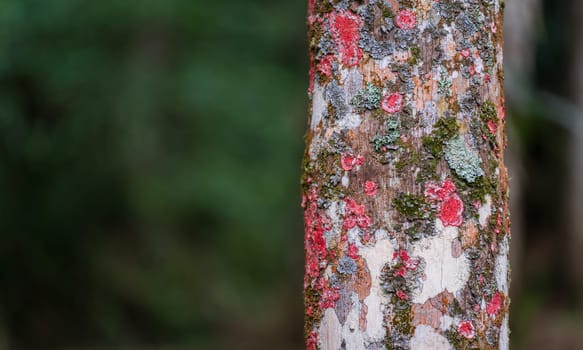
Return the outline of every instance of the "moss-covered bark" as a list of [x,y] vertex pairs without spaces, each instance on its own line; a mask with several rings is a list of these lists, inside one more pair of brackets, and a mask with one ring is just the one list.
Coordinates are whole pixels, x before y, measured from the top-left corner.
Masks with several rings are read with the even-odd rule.
[[311,103],[302,181],[305,215],[306,272],[305,277],[306,339],[307,349],[506,349],[508,345],[508,255],[509,233],[507,173],[502,161],[505,139],[502,57],[502,6],[499,0],[310,0],[308,19],[311,62],[309,95]]

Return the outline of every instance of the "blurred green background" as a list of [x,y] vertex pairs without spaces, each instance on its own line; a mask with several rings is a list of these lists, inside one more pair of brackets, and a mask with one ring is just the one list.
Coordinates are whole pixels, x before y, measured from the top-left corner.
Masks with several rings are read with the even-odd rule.
[[[0,0],[0,349],[302,349],[302,317],[303,225],[299,202],[300,165],[307,114],[307,50],[304,1],[262,0],[233,1],[167,0]],[[575,139],[580,90],[567,83],[577,66],[576,50],[583,42],[575,33],[578,17],[572,15],[576,1],[527,0],[540,6],[514,12],[512,21],[533,20],[529,45],[517,29],[509,28],[526,48],[513,45],[508,52],[515,58],[532,58],[532,70],[520,62],[507,69],[511,132],[510,166],[513,173],[514,212],[513,343],[515,349],[581,349],[581,274],[568,247],[577,247],[577,226],[569,224],[573,154],[578,158]]]

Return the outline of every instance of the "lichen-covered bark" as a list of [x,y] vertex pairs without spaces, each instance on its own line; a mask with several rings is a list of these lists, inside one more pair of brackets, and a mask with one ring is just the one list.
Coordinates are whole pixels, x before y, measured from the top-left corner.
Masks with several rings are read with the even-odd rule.
[[305,219],[306,266],[304,283],[306,315],[305,328],[307,349],[508,349],[508,257],[509,231],[507,174],[503,162],[505,137],[502,56],[502,6],[499,0],[309,0],[308,20],[311,60],[309,95],[311,102],[302,182]]

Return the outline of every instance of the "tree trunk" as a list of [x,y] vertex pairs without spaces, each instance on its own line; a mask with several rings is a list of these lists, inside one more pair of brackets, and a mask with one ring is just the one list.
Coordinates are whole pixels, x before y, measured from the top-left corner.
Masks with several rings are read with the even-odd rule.
[[502,54],[502,6],[499,0],[360,0],[310,0],[308,21],[311,56],[310,84],[311,116],[308,125],[302,183],[304,196],[306,268],[304,281],[306,316],[305,325],[307,349],[508,349],[508,264],[509,232],[507,175],[503,160],[505,137]]

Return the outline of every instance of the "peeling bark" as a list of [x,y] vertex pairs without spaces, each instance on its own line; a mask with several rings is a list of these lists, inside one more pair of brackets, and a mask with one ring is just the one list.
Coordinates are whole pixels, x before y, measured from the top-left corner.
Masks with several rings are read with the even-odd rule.
[[306,269],[304,282],[306,315],[305,328],[307,349],[508,349],[508,261],[509,227],[507,174],[503,159],[505,144],[502,51],[502,6],[499,0],[309,0],[308,20],[311,60],[309,96],[311,101],[302,181],[305,224]]

